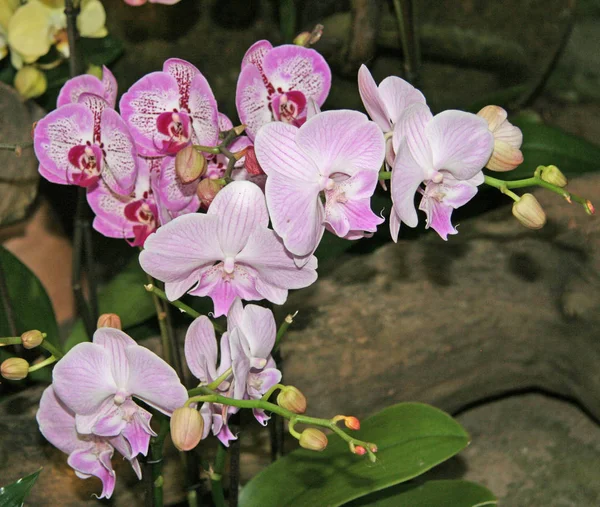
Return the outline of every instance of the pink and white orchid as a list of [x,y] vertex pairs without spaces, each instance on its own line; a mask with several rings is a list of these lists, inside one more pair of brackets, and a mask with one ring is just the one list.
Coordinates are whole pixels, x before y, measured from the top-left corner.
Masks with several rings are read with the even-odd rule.
[[[457,233],[451,222],[451,214],[453,210],[469,201],[477,192],[477,185],[483,183],[483,169],[493,150],[494,140],[485,120],[475,115],[461,111],[449,110],[433,116],[426,105],[418,103],[410,106],[401,114],[394,128],[393,142],[396,155],[392,171],[391,188],[393,207],[390,219],[390,229],[393,240],[397,241],[401,221],[414,228],[419,220],[413,203],[417,190],[424,195],[419,208],[427,213],[427,227],[434,228],[443,239],[447,239],[447,235]],[[425,183],[425,189],[421,189],[421,183]]]
[[94,332],[93,343],[81,343],[72,348],[57,364],[53,372],[53,384],[56,394],[68,409],[75,413],[76,430],[79,434],[106,437],[124,437],[131,449],[131,457],[147,453],[150,437],[155,434],[149,425],[151,414],[133,401],[133,396],[158,410],[169,415],[188,400],[187,391],[172,368],[159,357],[148,349],[139,345],[125,333],[117,329],[104,327]]
[[128,443],[122,436],[108,438],[91,435],[82,435],[76,431],[75,414],[56,395],[53,386],[48,386],[41,397],[40,404],[36,417],[41,432],[50,443],[69,456],[68,463],[75,471],[75,473],[79,478],[86,479],[92,476],[98,477],[102,482],[103,488],[99,498],[110,498],[114,490],[116,477],[111,461],[115,447],[129,460],[137,476],[141,479],[141,469],[137,458],[133,456]]
[[254,139],[261,126],[272,121],[280,121],[299,126],[306,117],[306,108],[308,99],[312,98],[321,106],[328,95],[331,83],[331,71],[324,58],[315,50],[295,45],[283,45],[274,48],[267,40],[261,40],[252,45],[245,54],[242,63],[242,69],[238,80],[236,92],[236,106],[241,122],[247,126],[246,130],[250,139]]
[[42,176],[52,182],[62,184],[73,184],[85,187],[90,187],[96,184],[100,178],[116,193],[127,195],[133,190],[137,174],[137,153],[132,136],[124,122],[117,112],[110,108],[108,103],[101,97],[88,93],[83,93],[78,96],[77,103],[63,105],[47,115],[37,123],[34,133],[34,149],[40,164],[39,170]]
[[264,195],[258,186],[248,181],[237,181],[229,184],[217,194],[205,215],[196,213],[180,216],[161,228],[146,240],[144,251],[140,255],[140,264],[147,273],[164,282],[167,296],[171,301],[177,299],[187,292],[199,296],[210,296],[214,303],[215,316],[225,315],[236,297],[248,300],[267,299],[277,304],[283,304],[287,298],[288,290],[302,288],[312,284],[316,279],[317,259],[311,256],[302,268],[297,267],[292,256],[274,232],[268,228],[269,219]]
[[[217,341],[213,325],[207,316],[200,316],[192,322],[186,334],[184,349],[187,364],[193,375],[200,380],[200,385],[207,385],[226,373],[231,366],[231,359],[228,332],[222,335],[220,343],[220,355],[217,349]],[[202,440],[206,438],[211,431],[227,447],[230,441],[238,438],[231,431],[227,424],[229,416],[237,412],[239,408],[213,403],[203,403],[200,413],[204,420]],[[233,383],[224,379],[215,390],[218,394],[229,397],[233,397]],[[221,358],[217,368],[218,357]]]
[[60,91],[57,100],[57,108],[67,104],[77,103],[80,96],[85,93],[97,95],[105,100],[110,108],[115,108],[118,88],[117,82],[114,76],[106,66],[103,66],[102,81],[95,76],[88,74],[83,74],[68,80],[63,86]]
[[183,60],[177,59],[169,59],[164,63],[162,72],[153,72],[139,80],[121,97],[120,110],[123,118],[129,127],[141,154],[150,157],[174,154],[189,143],[207,146],[215,146],[218,140],[218,116],[216,100],[206,79],[195,66]]
[[274,230],[282,239],[287,249],[298,258],[309,256],[315,251],[326,228],[342,238],[357,239],[374,232],[383,219],[370,210],[370,201],[375,189],[385,150],[384,136],[378,126],[361,113],[347,110],[321,112],[316,114],[299,128],[291,125],[279,122],[266,125],[259,131],[255,143],[257,159],[268,177],[265,190],[267,202]]

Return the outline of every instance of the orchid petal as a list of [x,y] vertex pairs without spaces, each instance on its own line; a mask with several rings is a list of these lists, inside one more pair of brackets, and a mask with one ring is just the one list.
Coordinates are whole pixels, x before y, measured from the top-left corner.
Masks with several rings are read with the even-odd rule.
[[179,211],[190,205],[190,203],[196,195],[197,181],[187,184],[182,184],[177,175],[175,167],[175,157],[164,157],[160,167],[160,175],[157,182],[157,191],[160,195],[162,203],[171,211]]
[[385,106],[389,118],[393,124],[397,123],[401,115],[406,108],[416,103],[426,104],[426,100],[423,94],[411,84],[400,78],[395,76],[389,76],[381,82],[378,89],[381,100]]
[[390,213],[389,221],[390,233],[393,241],[396,243],[398,242],[399,232],[400,228],[401,220],[397,212],[393,206]]
[[93,475],[102,481],[103,489],[99,498],[109,498],[113,495],[116,479],[116,475],[110,462],[113,452],[112,446],[110,448],[99,453],[94,451],[94,449],[83,449],[74,451],[70,454],[67,462],[78,474],[79,477],[86,478]]
[[270,354],[275,343],[276,331],[275,319],[271,310],[255,305],[249,304],[244,309],[241,325],[239,327],[247,341],[252,358],[262,358],[266,359]]
[[414,159],[409,148],[406,140],[403,140],[398,148],[392,172],[391,183],[391,188],[390,188],[394,209],[397,214],[399,219],[410,227],[415,227],[418,223],[418,218],[414,204],[414,198],[416,192],[424,178],[422,167]]
[[149,412],[136,405],[133,401],[131,404],[135,406],[135,411],[130,417],[130,419],[121,434],[127,439],[131,447],[133,456],[137,456],[138,454],[147,455],[151,436],[156,436],[156,434],[151,428],[149,423],[152,416]]
[[57,108],[67,104],[72,104],[77,103],[81,94],[86,93],[94,94],[102,97],[104,94],[104,87],[101,81],[97,77],[88,74],[84,74],[68,80],[60,90],[57,100]]
[[246,125],[246,132],[249,138],[253,140],[261,127],[272,120],[272,114],[269,108],[269,97],[261,73],[255,65],[246,65],[242,70],[238,78],[236,89],[236,106],[241,122]]
[[192,132],[192,143],[207,146],[212,146],[217,144],[219,136],[217,103],[209,83],[203,75],[200,73],[194,77],[191,86],[189,104],[190,115],[193,119]]
[[112,109],[106,109],[102,112],[101,123],[101,136],[106,155],[103,167],[103,178],[113,191],[126,195],[133,191],[138,170],[137,163],[137,151],[132,137],[125,123],[118,113]]
[[393,147],[395,152],[398,153],[400,143],[404,137],[413,158],[424,171],[429,170],[433,168],[433,158],[428,138],[426,134],[426,127],[431,121],[433,117],[428,107],[424,104],[416,103],[406,109],[401,115],[394,127],[393,140]]
[[376,123],[383,132],[389,132],[392,128],[389,115],[381,98],[376,84],[368,68],[362,63],[358,73],[358,85],[360,96],[364,106],[372,120]]
[[489,131],[487,123],[484,119],[473,114],[461,111],[449,110],[436,115],[426,126],[425,132],[431,147],[433,158],[434,169],[447,171],[457,179],[464,180],[471,178],[485,166],[492,153],[494,141],[492,133]]
[[108,352],[110,358],[113,377],[118,387],[122,388],[126,385],[129,374],[129,368],[125,351],[127,347],[134,346],[138,346],[136,342],[132,338],[122,331],[118,329],[106,327],[103,327],[96,330],[93,336],[93,343],[102,347]]
[[103,181],[99,181],[98,184],[90,188],[87,193],[87,199],[91,209],[94,211],[95,217],[93,223],[93,228],[105,236],[116,238],[130,238],[134,236],[133,228],[134,224],[125,216],[124,209],[131,200],[130,198],[120,196],[111,191]]
[[234,328],[229,334],[229,339],[231,350],[232,365],[234,380],[234,386],[233,399],[244,399],[247,388],[247,381],[251,366],[246,341],[244,336],[239,328]]
[[37,421],[41,432],[48,441],[64,453],[69,454],[75,450],[80,443],[75,427],[75,418],[74,414],[57,396],[51,384],[44,390],[36,416]]
[[240,327],[242,324],[242,320],[244,316],[244,307],[242,303],[241,299],[238,298],[233,302],[227,315],[227,328],[232,329],[235,327]]
[[103,94],[102,95],[106,101],[107,101],[111,108],[115,108],[117,96],[118,89],[118,85],[116,79],[112,73],[107,66],[103,65],[102,70],[103,70],[102,75]]
[[256,66],[259,70],[262,69],[262,64],[264,57],[273,47],[269,41],[265,40],[261,40],[254,43],[246,52],[242,60],[242,64],[241,65],[242,69],[248,65],[252,65]]
[[200,316],[194,320],[187,330],[184,347],[185,358],[189,368],[193,375],[203,383],[209,383],[217,378],[216,370],[216,366],[218,354],[216,338],[213,325],[206,316]]

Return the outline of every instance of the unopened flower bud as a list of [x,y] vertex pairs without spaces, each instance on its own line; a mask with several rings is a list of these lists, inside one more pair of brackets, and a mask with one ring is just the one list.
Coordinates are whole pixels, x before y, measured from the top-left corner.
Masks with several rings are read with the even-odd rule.
[[20,380],[26,378],[28,374],[29,366],[28,362],[24,359],[15,357],[4,360],[0,366],[0,373],[3,378],[10,380]]
[[198,410],[190,407],[185,406],[179,408],[174,411],[170,421],[171,438],[176,448],[181,451],[187,451],[196,447],[200,441],[202,437],[204,426],[204,422]]
[[21,337],[22,344],[26,349],[30,349],[34,348],[38,346],[43,342],[44,338],[44,334],[37,330],[31,330],[22,334]]
[[34,66],[24,66],[16,73],[14,80],[14,86],[23,98],[28,99],[41,96],[47,90],[47,79],[45,74]]
[[224,180],[207,178],[200,181],[197,188],[196,192],[200,200],[203,207],[208,208],[219,191],[223,188],[224,184]]
[[345,418],[345,426],[350,429],[355,430],[359,430],[360,428],[360,422],[356,417],[352,416],[349,416]]
[[237,136],[239,136],[243,134],[247,127],[244,123],[233,128],[234,131]]
[[101,80],[103,76],[103,70],[101,66],[90,64],[86,70],[86,74],[94,76]]
[[297,45],[305,47],[309,47],[313,45],[319,41],[321,37],[323,32],[324,26],[318,23],[311,32],[303,32],[299,34],[294,38],[293,43]]
[[306,398],[300,390],[293,386],[285,386],[280,392],[277,397],[277,403],[279,406],[297,414],[301,414],[305,413],[307,406],[307,402]]
[[546,214],[538,201],[531,193],[525,193],[518,201],[513,204],[512,211],[513,214],[521,224],[530,229],[540,229],[546,224]]
[[596,214],[595,213],[595,208],[593,204],[590,200],[587,200],[585,204],[585,209],[587,214],[592,215]]
[[358,445],[354,447],[354,453],[358,455],[362,455],[366,454],[367,450],[362,446]]
[[306,32],[302,32],[296,36],[293,40],[293,44],[300,46],[307,47],[308,47],[311,36],[310,32],[304,31]]
[[207,162],[204,156],[195,149],[192,145],[188,145],[177,153],[175,159],[175,165],[176,173],[180,181],[185,184],[190,183],[200,178],[206,172]]
[[264,172],[258,161],[256,157],[254,146],[248,146],[245,151],[245,158],[244,165],[250,175],[257,175],[264,174]]
[[488,127],[494,138],[494,148],[491,156],[486,165],[488,169],[501,172],[511,170],[515,168],[523,162],[523,155],[520,149],[523,137],[520,129],[510,123],[507,119],[507,112],[499,106],[489,105],[480,110],[476,115],[481,117],[488,123]]
[[107,327],[109,328],[113,328],[121,330],[122,329],[121,320],[119,316],[115,314],[111,313],[107,313],[99,316],[97,323],[97,328]]
[[301,434],[299,441],[300,446],[306,449],[317,451],[323,451],[327,447],[328,441],[327,436],[321,431],[315,428],[309,428],[304,430]]
[[562,188],[567,185],[568,181],[564,174],[554,165],[548,166],[541,166],[538,168],[540,171],[540,176],[543,181]]

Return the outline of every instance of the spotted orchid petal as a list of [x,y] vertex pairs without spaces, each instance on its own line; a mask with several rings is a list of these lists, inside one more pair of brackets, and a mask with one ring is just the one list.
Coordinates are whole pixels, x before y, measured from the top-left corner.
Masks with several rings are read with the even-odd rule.
[[87,74],[80,75],[67,81],[60,91],[57,100],[57,108],[70,103],[77,103],[80,96],[84,93],[90,93],[102,97],[108,103],[109,107],[114,108],[116,104],[117,91],[118,89],[116,79],[110,70],[104,65],[102,81],[95,76]]

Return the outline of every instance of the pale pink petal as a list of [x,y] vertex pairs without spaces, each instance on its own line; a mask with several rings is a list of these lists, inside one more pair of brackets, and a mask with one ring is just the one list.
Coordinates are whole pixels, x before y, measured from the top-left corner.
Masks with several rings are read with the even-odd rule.
[[321,176],[329,176],[336,173],[345,174],[351,176],[358,171],[363,170],[379,171],[383,163],[385,154],[385,141],[381,130],[363,114],[356,111],[344,110],[337,111],[326,111],[308,120],[299,130],[296,136],[297,145],[318,165]]
[[364,106],[372,120],[385,132],[389,132],[392,128],[386,108],[381,99],[378,88],[368,68],[363,64],[360,68],[358,74],[358,86],[360,95]]
[[517,149],[521,147],[523,139],[522,131],[517,127],[511,124],[509,121],[504,121],[493,133],[494,139],[499,141],[503,141],[507,143],[512,147]]
[[181,407],[188,398],[187,391],[180,381],[174,369],[158,356],[144,347],[136,346],[126,348],[126,354],[129,362],[130,372],[127,388],[129,393],[162,412],[169,415],[177,408]]
[[260,69],[262,68],[262,62],[266,53],[268,53],[273,47],[269,41],[265,40],[261,40],[254,43],[246,52],[242,60],[242,64],[241,65],[242,69],[246,66],[250,64],[255,66]]
[[436,115],[427,125],[425,129],[426,135],[432,150],[433,160],[433,165],[436,170],[444,170],[452,174],[455,178],[464,180],[472,177],[483,168],[491,156],[494,142],[492,133],[489,131],[487,123],[484,119],[473,114],[461,111],[449,110]]
[[227,328],[230,329],[241,326],[244,313],[244,307],[242,301],[238,298],[233,302],[227,315]]
[[390,120],[394,124],[399,121],[400,116],[406,108],[415,103],[426,104],[426,100],[422,93],[409,83],[398,77],[394,76],[389,76],[381,82],[378,89],[381,100],[384,105]]
[[162,161],[160,168],[160,175],[155,185],[157,193],[160,193],[161,203],[171,211],[179,211],[187,207],[196,195],[197,181],[187,184],[182,184],[176,173],[175,166],[175,157],[167,156]]
[[52,182],[67,184],[72,184],[72,173],[75,168],[69,161],[69,151],[75,146],[82,145],[93,141],[93,134],[94,122],[92,112],[80,104],[67,104],[45,116],[36,125],[34,133],[34,145],[35,153],[45,174],[52,175]]
[[288,294],[288,290],[274,285],[267,282],[260,278],[257,278],[255,285],[257,292],[265,299],[275,304],[281,305],[285,303],[287,299]]
[[246,65],[242,70],[237,81],[236,94],[236,107],[241,122],[246,125],[246,132],[249,138],[253,140],[260,128],[262,126],[272,121],[272,113],[268,106],[269,104],[268,92],[263,80],[261,73],[255,65]]
[[263,227],[258,227],[249,240],[245,248],[236,258],[235,262],[251,266],[257,271],[259,280],[284,289],[296,289],[310,286],[317,278],[317,261],[314,256],[310,256],[305,259],[302,267],[297,266],[292,256],[284,247],[282,242],[273,231]]
[[101,480],[103,486],[101,495],[97,498],[105,498],[109,499],[113,494],[116,480],[116,476],[110,461],[113,453],[113,448],[107,445],[108,448],[99,452],[93,447],[86,449],[76,450],[70,454],[67,462],[76,472],[80,478],[87,478],[91,476],[95,476]]
[[226,131],[230,130],[233,128],[233,124],[227,115],[224,114],[219,112],[218,115],[218,125],[219,131],[223,132]]
[[428,138],[426,134],[426,127],[431,121],[433,117],[428,107],[424,104],[416,103],[406,109],[401,115],[394,127],[393,138],[393,150],[398,153],[400,142],[405,139],[413,158],[424,171],[428,171],[433,169],[433,158]]
[[400,143],[392,172],[391,185],[390,189],[394,208],[400,220],[411,227],[415,227],[418,223],[418,217],[415,209],[414,202],[415,195],[424,177],[422,168],[415,160],[412,156],[405,139]]
[[167,111],[179,110],[179,89],[175,78],[164,72],[153,72],[138,80],[122,97],[120,101],[120,111],[138,147],[140,154],[147,156],[159,156],[163,155],[162,145],[160,141],[167,138],[157,131],[157,120],[159,115]]
[[236,327],[229,334],[229,339],[231,354],[234,383],[233,399],[244,399],[247,391],[247,381],[251,366],[250,363],[250,358],[248,354],[248,346],[244,337],[240,329]]
[[106,109],[102,112],[101,123],[101,138],[104,145],[105,157],[103,166],[102,177],[113,191],[125,195],[133,191],[135,185],[138,168],[137,163],[137,151],[132,137],[125,123],[118,113],[112,109]]
[[306,119],[308,120],[320,113],[321,113],[321,108],[313,98],[309,98],[307,101],[307,114]]
[[[101,81],[95,76],[84,74],[68,80],[60,90],[57,100],[57,108],[67,104],[72,104],[77,103],[80,95],[84,93],[91,93],[103,97],[104,95],[104,87]],[[114,104],[110,107],[114,107]]]
[[390,233],[393,241],[397,243],[400,229],[401,220],[399,216],[394,207],[392,207],[390,214],[389,221]]
[[53,372],[53,383],[57,396],[72,410],[78,414],[91,414],[97,410],[107,398],[111,397],[117,392],[118,388],[112,375],[110,356],[101,346],[87,342],[76,345],[55,366]]
[[[119,435],[123,430],[127,423],[124,419],[119,406],[118,406],[113,402],[110,407],[110,410],[95,420],[91,432],[99,436],[104,436],[111,437]],[[84,433],[81,429],[85,423],[80,423],[79,419],[87,416],[76,416],[77,422],[77,428],[80,433]]]
[[189,109],[192,120],[192,140],[194,144],[209,146],[217,145],[219,135],[218,118],[218,113],[216,100],[209,84],[205,77],[200,73],[194,77],[191,86],[189,100]]
[[127,358],[125,354],[125,348],[132,346],[138,346],[136,342],[132,338],[122,331],[118,329],[106,327],[103,327],[96,330],[93,336],[93,343],[102,347],[107,351],[110,357],[113,377],[118,387],[125,387],[129,374],[129,368]]
[[202,382],[208,383],[217,378],[216,370],[216,366],[218,354],[217,347],[217,342],[213,326],[207,316],[200,316],[194,320],[187,330],[184,346],[184,351],[187,364],[193,375]]
[[211,204],[207,214],[218,217],[217,236],[222,251],[225,257],[235,257],[245,246],[249,237],[257,226],[261,225],[266,227],[269,220],[264,194],[257,185],[246,181],[235,181],[228,185],[219,192]]
[[150,420],[152,416],[149,412],[138,406],[133,402],[129,402],[135,406],[135,411],[130,415],[129,420],[122,433],[129,443],[131,447],[131,452],[133,456],[137,456],[138,454],[147,455],[151,436],[157,436],[150,426]]
[[421,202],[419,208],[425,212],[427,216],[426,228],[432,228],[439,234],[441,238],[447,241],[449,233],[450,235],[457,234],[458,232],[451,222],[451,215],[453,211],[453,207],[445,205],[445,204],[434,199],[428,199],[424,197]]
[[69,454],[79,446],[80,442],[75,427],[75,417],[73,412],[57,397],[51,384],[44,390],[36,416],[37,421],[41,432],[48,441],[64,453]]
[[246,338],[252,358],[268,358],[275,343],[276,331],[277,331],[274,317],[271,310],[255,305],[249,304],[244,309],[241,325],[238,327]]

